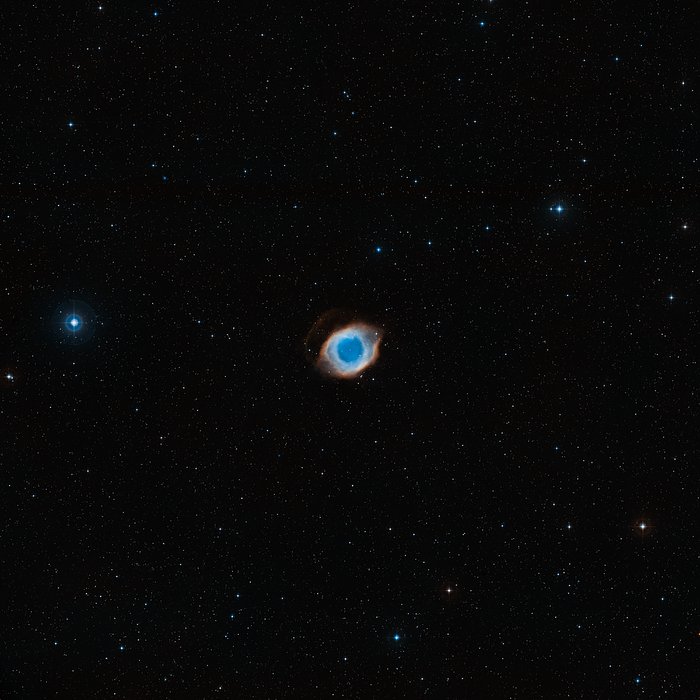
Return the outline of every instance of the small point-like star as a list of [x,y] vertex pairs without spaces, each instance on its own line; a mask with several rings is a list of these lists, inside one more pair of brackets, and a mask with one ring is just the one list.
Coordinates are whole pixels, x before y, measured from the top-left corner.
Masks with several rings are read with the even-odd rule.
[[396,632],[393,636],[394,641],[399,641],[400,639],[400,635],[397,633]]

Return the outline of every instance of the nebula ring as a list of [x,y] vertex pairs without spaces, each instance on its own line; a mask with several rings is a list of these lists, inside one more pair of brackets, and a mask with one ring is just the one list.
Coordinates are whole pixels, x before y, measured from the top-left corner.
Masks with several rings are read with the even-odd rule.
[[356,377],[375,362],[379,355],[379,347],[382,335],[380,329],[361,322],[354,322],[335,330],[327,339],[323,345],[319,354],[317,365],[322,372],[338,378],[349,379]]

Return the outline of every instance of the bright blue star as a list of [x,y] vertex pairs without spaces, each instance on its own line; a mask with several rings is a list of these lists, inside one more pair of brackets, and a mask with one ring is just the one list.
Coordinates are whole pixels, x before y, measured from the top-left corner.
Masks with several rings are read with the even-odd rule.
[[641,682],[641,677],[637,676],[634,680],[635,684],[640,684]]
[[400,635],[397,633],[396,632],[393,636],[394,641],[399,641],[400,639]]
[[72,332],[77,332],[80,328],[82,324],[81,318],[75,314],[71,314],[71,315],[67,317],[66,322],[65,322],[68,329]]
[[381,246],[377,246],[375,249],[375,252],[380,253],[382,252],[382,248]]
[[550,211],[556,212],[557,214],[561,214],[564,210],[564,206],[560,203],[559,203],[555,205],[551,207],[550,206]]

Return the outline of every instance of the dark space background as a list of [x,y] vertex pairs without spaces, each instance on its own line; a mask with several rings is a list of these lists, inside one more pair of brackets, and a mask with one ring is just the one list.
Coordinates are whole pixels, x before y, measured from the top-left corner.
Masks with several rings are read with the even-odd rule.
[[[697,8],[693,2],[459,2],[252,3],[96,0],[82,3],[3,2],[1,20],[0,260],[1,698],[699,698],[700,598],[698,594],[698,451]],[[318,317],[334,307],[379,324],[385,333],[379,362],[354,381],[327,381],[308,363],[303,340]],[[53,317],[71,299],[91,306],[90,336],[74,345]]]

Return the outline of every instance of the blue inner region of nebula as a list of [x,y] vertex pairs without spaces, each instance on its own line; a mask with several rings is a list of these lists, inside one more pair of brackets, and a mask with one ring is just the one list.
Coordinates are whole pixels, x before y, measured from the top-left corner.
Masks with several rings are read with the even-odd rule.
[[357,362],[358,359],[362,356],[364,351],[362,342],[358,336],[344,338],[338,343],[337,350],[339,358],[344,362],[349,363]]
[[350,373],[360,369],[373,357],[375,339],[365,332],[357,328],[349,328],[335,333],[330,339],[327,350],[327,356],[336,369],[344,373]]

